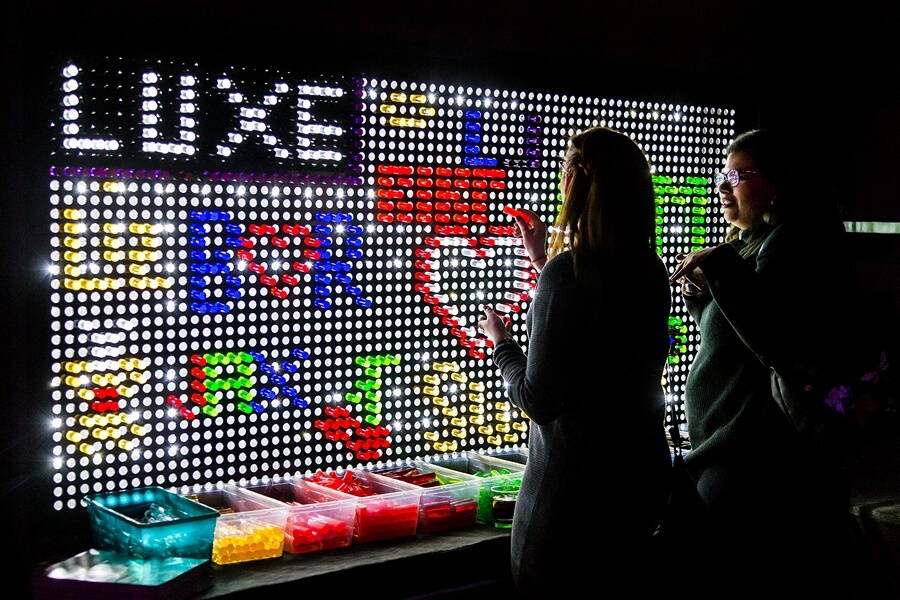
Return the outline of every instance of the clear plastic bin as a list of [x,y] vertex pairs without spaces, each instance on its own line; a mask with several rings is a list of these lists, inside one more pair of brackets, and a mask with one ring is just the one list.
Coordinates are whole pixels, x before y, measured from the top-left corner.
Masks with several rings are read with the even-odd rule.
[[208,491],[196,491],[187,496],[207,506],[215,509],[221,513],[215,528],[212,552],[212,561],[217,564],[229,564],[278,557],[283,554],[285,524],[288,514],[288,507],[281,503],[265,497],[245,492],[233,486],[229,486],[223,489]]
[[368,471],[356,470],[352,473],[377,492],[375,496],[355,496],[309,482],[323,494],[337,500],[357,499],[354,529],[354,541],[361,543],[415,535],[418,522],[418,511],[420,498],[423,488],[377,475]]
[[523,466],[527,464],[528,457],[527,448],[517,449],[519,448],[509,448],[491,452],[482,452],[483,455],[517,463]]
[[85,497],[84,501],[90,518],[93,535],[98,549],[116,551],[133,557],[145,559],[174,557],[204,559],[210,558],[218,512],[159,487],[146,487],[131,490],[92,494]]
[[277,501],[290,505],[289,511],[284,530],[285,535],[284,552],[298,554],[349,546],[352,542],[357,501],[355,496],[348,500],[335,500],[321,491],[318,487],[300,479],[292,481],[273,483],[246,487],[241,489],[268,497]]
[[480,483],[477,477],[455,472],[449,473],[441,472],[433,465],[420,461],[414,461],[412,465],[422,471],[434,473],[446,483],[438,487],[424,489],[420,501],[419,522],[418,531],[424,533],[432,533],[472,526],[476,523],[480,489]]
[[[463,454],[451,455],[443,455],[425,458],[423,463],[430,466],[435,467],[435,471],[448,475],[455,473],[460,473],[472,476],[480,483],[477,518],[480,523],[493,524],[494,520],[493,516],[491,487],[502,484],[521,483],[524,472],[524,466],[518,463],[469,451]],[[493,472],[497,473],[493,475],[485,475]]]

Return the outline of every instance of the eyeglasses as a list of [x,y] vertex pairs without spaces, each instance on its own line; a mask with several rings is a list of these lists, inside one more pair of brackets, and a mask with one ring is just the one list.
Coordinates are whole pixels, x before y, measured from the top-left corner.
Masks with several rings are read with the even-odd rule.
[[729,170],[715,173],[715,185],[717,188],[726,182],[732,187],[736,187],[740,182],[748,178],[744,175],[751,174],[759,174],[759,171],[750,169],[742,170],[731,169]]

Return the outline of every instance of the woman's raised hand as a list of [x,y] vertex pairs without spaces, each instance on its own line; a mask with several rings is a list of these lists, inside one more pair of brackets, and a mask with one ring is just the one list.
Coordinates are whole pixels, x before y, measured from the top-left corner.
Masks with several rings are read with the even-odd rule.
[[546,257],[545,245],[546,241],[546,227],[540,217],[535,212],[524,209],[517,209],[519,213],[526,216],[515,216],[514,218],[524,246],[532,262],[539,261]]

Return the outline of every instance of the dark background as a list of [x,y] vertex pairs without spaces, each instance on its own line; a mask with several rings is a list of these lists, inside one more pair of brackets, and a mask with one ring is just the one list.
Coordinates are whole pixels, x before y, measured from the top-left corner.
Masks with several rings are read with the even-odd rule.
[[[824,2],[800,9],[754,2],[509,2],[297,2],[286,5],[252,2],[186,0],[182,2],[37,2],[4,6],[3,123],[3,294],[8,304],[1,332],[8,393],[2,399],[3,431],[0,446],[5,471],[0,492],[6,523],[2,524],[7,549],[17,554],[11,566],[18,586],[38,561],[66,556],[87,547],[86,518],[77,523],[53,522],[46,513],[47,497],[41,497],[49,452],[45,449],[47,373],[46,186],[52,82],[59,62],[73,55],[192,59],[198,62],[333,73],[370,73],[401,79],[639,99],[732,106],[738,110],[737,131],[760,127],[789,129],[795,141],[796,175],[811,194],[840,200],[847,221],[900,221],[900,92],[898,86],[897,14],[855,2],[828,10]],[[860,294],[896,315],[900,286],[900,235],[850,235],[852,258]]]

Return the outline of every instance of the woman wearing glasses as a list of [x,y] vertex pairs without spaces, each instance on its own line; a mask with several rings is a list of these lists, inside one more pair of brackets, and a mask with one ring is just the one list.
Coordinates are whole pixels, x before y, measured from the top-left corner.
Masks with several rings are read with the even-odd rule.
[[[793,166],[816,157],[816,153],[793,155],[791,146],[759,129],[737,137],[728,148],[725,169],[716,179],[724,219],[731,225],[723,245],[696,251],[683,258],[670,279],[680,282],[686,306],[700,329],[701,341],[685,385],[686,412],[693,449],[686,460],[711,519],[706,546],[719,565],[710,572],[760,591],[796,592],[810,598],[813,589],[832,594],[837,590],[824,584],[838,556],[825,553],[840,536],[841,509],[846,516],[847,495],[829,472],[809,456],[803,442],[772,399],[769,363],[800,359],[826,365],[834,342],[828,324],[838,316],[830,283],[840,278],[842,224],[820,193],[820,189]],[[779,580],[777,589],[767,585]]]
[[525,247],[540,274],[536,293],[527,315],[528,349],[526,357],[500,318],[488,307],[480,325],[494,343],[494,358],[503,375],[511,401],[531,418],[528,463],[516,506],[512,534],[512,572],[518,587],[529,595],[548,597],[568,592],[580,596],[600,583],[607,590],[623,584],[635,593],[656,581],[645,576],[650,539],[666,500],[670,458],[663,431],[664,402],[660,382],[667,353],[670,289],[664,265],[654,251],[654,194],[647,160],[634,142],[620,132],[598,127],[573,136],[565,156],[562,183],[564,201],[548,249],[545,245],[545,228],[538,215],[529,211],[515,218]]

